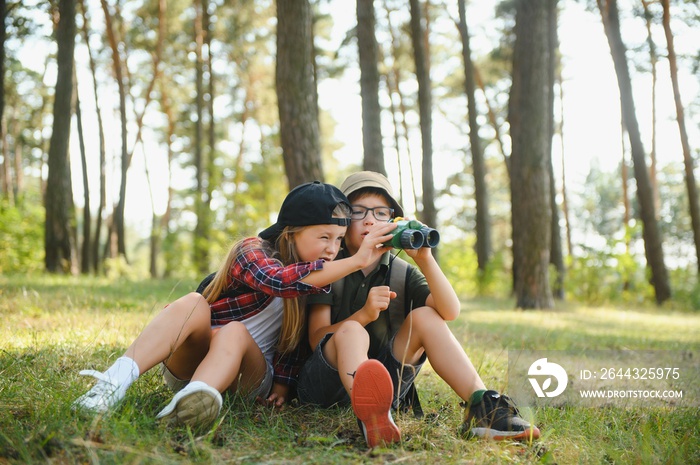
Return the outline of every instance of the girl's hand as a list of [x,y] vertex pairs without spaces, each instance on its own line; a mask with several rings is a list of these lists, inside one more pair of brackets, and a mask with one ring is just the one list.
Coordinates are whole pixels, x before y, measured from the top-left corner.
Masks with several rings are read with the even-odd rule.
[[272,406],[276,408],[281,408],[285,402],[289,390],[289,386],[277,383],[273,383],[270,395],[265,399],[258,397],[258,402],[268,406]]
[[385,247],[382,245],[392,239],[391,231],[395,229],[398,225],[395,223],[378,223],[372,227],[367,235],[365,236],[359,249],[353,257],[361,263],[362,269],[372,264],[384,253],[392,249],[390,246]]

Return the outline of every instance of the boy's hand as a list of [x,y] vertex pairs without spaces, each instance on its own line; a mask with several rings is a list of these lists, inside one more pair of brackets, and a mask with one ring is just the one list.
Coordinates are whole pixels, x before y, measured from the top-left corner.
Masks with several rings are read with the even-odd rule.
[[[422,247],[415,249],[402,249],[406,254],[408,256],[412,258],[420,268],[420,263],[419,263],[422,259],[426,259],[432,257],[431,248],[427,247]],[[405,220],[412,221],[410,220],[418,221],[420,224],[425,226],[425,224],[417,220],[410,218],[404,218]]]
[[380,313],[388,308],[390,301],[397,296],[396,292],[390,290],[389,286],[376,286],[371,288],[368,294],[367,301],[361,310],[366,315],[370,322],[374,321],[378,318]]

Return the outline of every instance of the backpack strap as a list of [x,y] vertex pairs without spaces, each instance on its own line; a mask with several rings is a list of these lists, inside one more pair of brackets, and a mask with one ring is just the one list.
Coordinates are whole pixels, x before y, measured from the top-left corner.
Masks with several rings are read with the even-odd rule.
[[[408,281],[411,266],[404,260],[395,257],[391,259],[390,266],[386,282],[388,282],[390,289],[397,293],[397,297],[391,301],[389,308],[390,326],[392,336],[396,333],[403,323],[412,309],[412,302],[406,299],[406,284]],[[407,413],[412,408],[415,418],[422,418],[424,415],[420,402],[417,389],[414,381],[408,388],[404,397],[399,401],[398,410],[403,413]]]
[[[412,309],[411,306],[412,302],[406,299],[406,286],[411,268],[409,264],[404,260],[397,257],[391,257],[389,268],[385,280],[385,284],[389,286],[392,291],[396,292],[397,297],[391,301],[389,307],[385,313],[388,317],[388,327],[391,334],[387,335],[391,339],[401,326]],[[402,412],[407,412],[412,409],[416,418],[422,418],[424,415],[419,399],[417,390],[414,382],[408,388],[405,396],[400,401],[398,405],[398,410]],[[342,298],[345,278],[342,278],[332,284],[333,292]],[[331,322],[337,321],[340,310],[339,306],[335,305],[331,307]]]
[[411,302],[405,300],[406,292],[406,284],[410,268],[407,262],[395,256],[391,258],[389,268],[385,282],[392,291],[396,292],[397,297],[391,300],[388,308],[388,312],[390,320],[390,337],[393,337],[401,326],[411,310]]

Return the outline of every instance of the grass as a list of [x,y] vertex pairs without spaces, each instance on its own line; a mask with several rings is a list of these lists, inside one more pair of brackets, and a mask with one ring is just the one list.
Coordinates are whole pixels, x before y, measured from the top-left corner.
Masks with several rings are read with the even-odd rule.
[[[232,398],[225,400],[223,414],[210,432],[198,438],[185,428],[166,428],[155,423],[154,416],[171,397],[154,369],[135,384],[119,409],[107,416],[83,416],[70,410],[70,403],[87,389],[91,382],[77,375],[84,368],[104,369],[120,354],[162,306],[196,286],[194,282],[158,281],[112,281],[98,278],[40,277],[0,277],[0,313],[3,323],[0,329],[0,463],[287,463],[338,464],[342,463],[579,464],[677,464],[700,463],[700,415],[697,408],[643,407],[632,408],[536,407],[529,409],[544,436],[533,444],[461,439],[457,434],[463,413],[456,395],[426,366],[417,383],[426,417],[420,420],[407,413],[395,417],[404,434],[402,444],[368,451],[350,409],[319,410],[289,405],[280,412]],[[553,311],[514,311],[512,301],[478,299],[464,302],[462,316],[450,324],[489,388],[507,390],[508,349],[588,350],[593,349],[671,349],[692,352],[697,359],[700,346],[700,314],[654,309],[591,308],[566,302]]]

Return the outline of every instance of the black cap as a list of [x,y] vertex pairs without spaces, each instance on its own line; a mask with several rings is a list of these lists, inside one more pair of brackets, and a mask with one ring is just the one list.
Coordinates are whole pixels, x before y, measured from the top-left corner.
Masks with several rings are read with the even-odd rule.
[[343,226],[349,226],[351,218],[341,218],[333,217],[333,212],[339,204],[345,204],[350,210],[350,204],[347,198],[339,189],[332,185],[316,181],[296,186],[286,197],[280,209],[276,223],[259,233],[259,237],[270,242],[275,242],[285,227],[290,226],[306,226],[324,224],[333,224]]

